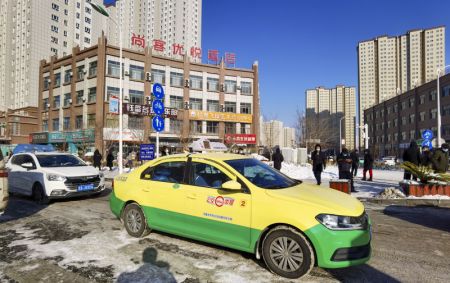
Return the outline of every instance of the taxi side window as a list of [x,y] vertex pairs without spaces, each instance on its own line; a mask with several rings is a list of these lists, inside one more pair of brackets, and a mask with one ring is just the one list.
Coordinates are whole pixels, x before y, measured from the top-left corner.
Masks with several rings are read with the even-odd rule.
[[[186,163],[184,162],[165,162],[167,163],[162,163],[155,166],[147,168],[141,175],[141,179],[145,179],[155,181],[175,183],[184,183],[184,174]],[[148,175],[150,175],[150,179],[147,178]]]
[[221,188],[223,183],[231,180],[227,175],[215,167],[211,165],[203,163],[196,162],[192,162],[192,185],[196,186],[214,188]]

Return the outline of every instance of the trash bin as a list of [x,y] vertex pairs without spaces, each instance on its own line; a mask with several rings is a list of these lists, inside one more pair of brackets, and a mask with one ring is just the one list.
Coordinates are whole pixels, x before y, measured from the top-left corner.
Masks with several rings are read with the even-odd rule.
[[332,179],[334,180],[330,180],[329,184],[330,188],[340,191],[345,193],[350,194],[351,188],[350,190],[351,186],[350,180],[346,179]]

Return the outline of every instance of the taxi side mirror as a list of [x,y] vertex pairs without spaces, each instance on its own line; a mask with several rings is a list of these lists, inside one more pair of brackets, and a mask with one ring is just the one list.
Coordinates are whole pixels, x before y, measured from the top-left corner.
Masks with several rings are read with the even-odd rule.
[[224,183],[223,183],[221,188],[225,190],[236,191],[240,191],[241,189],[241,184],[239,182],[231,180],[232,181],[228,181]]

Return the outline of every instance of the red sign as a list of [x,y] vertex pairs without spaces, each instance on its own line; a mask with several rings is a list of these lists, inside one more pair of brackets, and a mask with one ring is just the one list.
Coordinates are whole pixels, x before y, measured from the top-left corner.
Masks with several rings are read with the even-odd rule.
[[219,51],[217,50],[208,50],[208,61],[211,61],[217,63],[219,60]]
[[234,67],[236,60],[236,58],[235,53],[230,53],[226,52],[225,55],[225,63],[228,65],[233,65]]
[[132,45],[141,46],[139,47],[145,48],[145,39],[143,34],[142,36],[138,35],[136,36],[134,32],[132,38],[131,36],[131,41]]
[[183,55],[184,52],[183,51],[184,46],[183,45],[174,43],[172,46],[173,50],[173,54],[176,55],[176,54]]
[[156,52],[157,51],[163,52],[165,49],[165,42],[162,40],[156,39],[154,40],[153,41],[153,48]]
[[194,58],[201,58],[201,48],[197,47],[191,47],[190,52],[191,57]]
[[246,144],[256,144],[256,135],[254,134],[225,134],[225,143],[231,144],[229,143]]

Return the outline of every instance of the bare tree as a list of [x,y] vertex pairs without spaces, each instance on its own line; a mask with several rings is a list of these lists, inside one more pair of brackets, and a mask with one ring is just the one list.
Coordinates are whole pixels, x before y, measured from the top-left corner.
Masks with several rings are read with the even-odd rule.
[[322,146],[322,148],[332,148],[336,145],[336,141],[339,142],[339,134],[333,126],[334,117],[326,113],[321,114],[305,115],[300,111],[297,111],[297,123],[296,127],[300,134],[301,138],[300,144],[306,147],[310,150],[314,147],[315,143],[320,143]]

